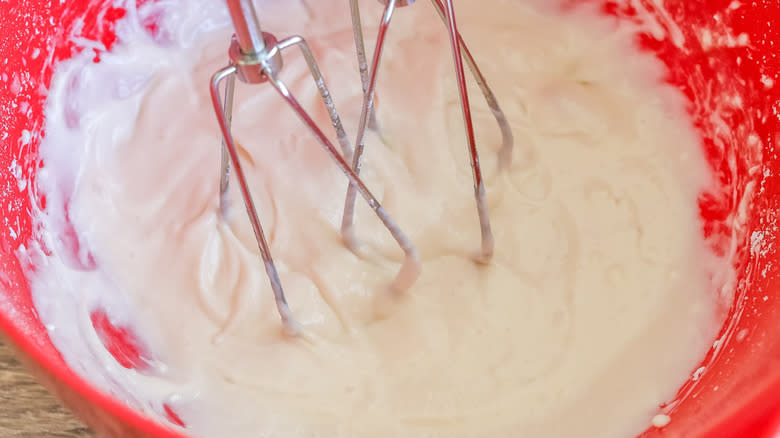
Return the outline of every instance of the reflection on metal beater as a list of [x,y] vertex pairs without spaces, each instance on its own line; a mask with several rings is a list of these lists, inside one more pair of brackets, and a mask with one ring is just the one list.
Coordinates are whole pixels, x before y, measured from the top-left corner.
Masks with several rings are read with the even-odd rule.
[[[348,164],[344,157],[351,157],[352,151],[331,97],[310,48],[303,38],[295,36],[279,41],[272,35],[261,31],[254,6],[251,0],[226,0],[235,29],[235,34],[229,50],[230,65],[213,74],[210,86],[211,98],[223,137],[223,148],[220,185],[220,211],[224,214],[227,209],[227,195],[229,175],[229,165],[232,164],[239,187],[271,286],[279,313],[286,331],[291,334],[298,334],[301,329],[293,317],[287,301],[259,219],[231,132],[232,104],[236,77],[243,82],[251,84],[270,83],[310,130],[349,180],[350,186],[359,192],[392,235],[404,252],[405,259],[391,287],[396,294],[408,289],[416,281],[420,271],[420,259],[416,248]],[[283,65],[282,51],[294,46],[300,49],[305,59],[335,128],[344,158],[337,150],[277,76]],[[224,103],[219,96],[219,87],[223,80],[227,80]]]
[[[476,257],[479,262],[488,262],[492,256],[494,244],[490,223],[485,190],[475,138],[470,106],[463,65],[463,54],[465,54],[466,62],[475,78],[498,124],[502,134],[502,146],[498,154],[498,166],[500,171],[510,168],[513,143],[513,137],[507,120],[494,95],[457,29],[453,4],[453,0],[432,0],[433,5],[447,27],[454,61],[462,113],[467,138],[474,181],[475,197],[480,223],[482,241],[480,254]],[[378,0],[386,5],[379,28],[370,70],[366,61],[358,0],[349,0],[359,67],[364,95],[352,166],[355,174],[359,175],[361,168],[365,142],[366,129],[376,127],[374,104],[377,75],[387,31],[396,7],[403,7],[412,4],[416,0]],[[355,250],[357,243],[354,228],[354,211],[356,196],[356,187],[350,184],[347,194],[341,229],[342,235],[347,245]]]

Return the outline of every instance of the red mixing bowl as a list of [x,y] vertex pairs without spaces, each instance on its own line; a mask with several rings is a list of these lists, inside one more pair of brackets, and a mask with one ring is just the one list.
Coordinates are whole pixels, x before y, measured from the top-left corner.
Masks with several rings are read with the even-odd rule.
[[[703,234],[713,242],[714,251],[735,251],[734,263],[738,274],[735,298],[718,340],[700,365],[707,370],[692,377],[663,408],[674,419],[666,428],[645,430],[642,438],[780,437],[780,256],[775,245],[778,237],[777,214],[780,202],[780,109],[780,33],[773,24],[780,21],[780,0],[632,0],[610,1],[569,0],[567,7],[581,7],[584,2],[619,20],[637,21],[647,11],[657,15],[661,32],[635,34],[640,48],[655,53],[668,67],[668,81],[684,91],[710,165],[719,180],[719,187],[699,197]],[[101,49],[83,49],[70,42],[73,36],[99,41],[108,51],[116,42],[113,25],[127,13],[113,1],[0,0],[0,256],[0,329],[37,376],[88,424],[104,437],[186,437],[186,427],[170,407],[164,413],[170,424],[161,424],[131,409],[120,400],[92,385],[87,376],[79,376],[70,370],[50,340],[32,304],[30,289],[14,251],[39,237],[31,222],[30,207],[34,202],[45,209],[45,200],[35,189],[36,170],[44,165],[36,152],[43,133],[45,95],[56,64],[82,50],[95,50],[95,62],[100,62]],[[98,310],[91,318],[106,347],[123,367],[134,367],[142,362],[143,345],[127,328],[114,327]],[[744,108],[724,112],[714,121],[708,107],[738,95]],[[747,191],[756,195],[753,204],[741,203],[741,195]],[[761,140],[761,155],[747,144]],[[146,29],[155,34],[155,23],[149,22]],[[741,214],[745,223],[732,220]],[[19,183],[20,178],[30,182],[27,186]]]

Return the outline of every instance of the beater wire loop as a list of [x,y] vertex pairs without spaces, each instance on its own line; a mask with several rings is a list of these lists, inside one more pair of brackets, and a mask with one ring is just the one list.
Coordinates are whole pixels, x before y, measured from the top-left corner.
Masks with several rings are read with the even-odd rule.
[[446,7],[445,12],[449,37],[454,63],[464,125],[469,151],[474,183],[474,190],[480,224],[481,236],[481,252],[478,257],[479,262],[488,262],[493,255],[494,247],[494,240],[491,228],[484,185],[475,136],[468,93],[459,41],[454,9],[453,0],[445,0]]
[[299,36],[292,36],[278,43],[279,50],[283,50],[288,47],[295,46],[299,47],[302,54],[309,68],[311,74],[319,91],[337,135],[337,140],[341,146],[344,159],[350,161],[353,155],[352,147],[350,143],[335,106],[335,104],[325,82],[312,51],[309,46],[303,38]]
[[[511,128],[505,115],[499,104],[495,95],[489,86],[483,74],[479,68],[473,56],[461,34],[457,31],[457,38],[463,55],[465,55],[465,60],[491,111],[498,125],[502,135],[502,145],[498,155],[498,166],[499,170],[508,170],[511,165],[512,159],[512,152],[514,140]],[[444,6],[440,0],[430,0],[445,25],[447,25],[447,18]]]
[[[502,135],[502,146],[498,153],[498,171],[507,170],[511,165],[512,150],[514,141],[510,126],[497,100],[457,28],[452,0],[432,0],[432,4],[447,28],[455,67],[460,102],[474,182],[474,194],[480,223],[481,239],[481,250],[475,259],[480,262],[488,262],[493,255],[494,242],[490,222],[485,189],[476,143],[470,104],[463,66],[463,55],[498,125]],[[375,117],[374,101],[377,73],[380,62],[387,32],[395,8],[410,5],[414,0],[380,0],[385,6],[379,29],[370,70],[366,61],[363,33],[359,9],[358,0],[350,0],[350,8],[359,69],[364,93],[362,111],[355,144],[355,154],[353,158],[353,169],[359,176],[365,144],[365,130],[372,117]],[[355,250],[359,244],[354,230],[354,205],[356,196],[354,188],[351,184],[348,189],[342,221],[341,233],[345,243]]]
[[297,333],[297,324],[294,320],[285,296],[257,211],[240,160],[230,128],[229,121],[219,97],[219,86],[221,81],[236,74],[236,67],[231,65],[215,73],[212,78],[210,90],[212,103],[218,120],[224,144],[231,161],[246,209],[271,286],[279,313],[285,328],[288,332]]

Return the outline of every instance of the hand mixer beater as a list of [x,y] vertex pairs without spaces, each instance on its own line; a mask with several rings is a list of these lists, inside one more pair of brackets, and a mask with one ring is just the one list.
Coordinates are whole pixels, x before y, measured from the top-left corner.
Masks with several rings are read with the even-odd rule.
[[[284,328],[290,334],[300,333],[300,327],[292,316],[245,176],[231,131],[232,111],[236,78],[247,84],[270,83],[284,101],[290,106],[348,179],[349,183],[341,230],[345,243],[354,250],[356,246],[353,223],[355,199],[359,192],[404,252],[404,260],[391,287],[392,293],[402,293],[412,286],[419,275],[421,267],[420,256],[415,246],[359,177],[367,128],[378,129],[374,107],[376,80],[386,34],[395,8],[412,4],[415,0],[379,0],[385,5],[370,71],[366,62],[362,28],[357,0],[350,0],[352,19],[363,91],[363,100],[355,150],[353,151],[329,91],[312,52],[304,38],[295,35],[278,41],[274,35],[262,32],[252,0],[226,0],[235,31],[229,50],[229,65],[213,74],[210,86],[211,97],[222,135],[222,152],[220,172],[220,211],[223,216],[227,213],[230,174],[234,172],[258,246]],[[494,245],[490,223],[463,68],[462,53],[466,54],[467,61],[501,129],[503,142],[499,154],[499,169],[507,169],[511,159],[512,135],[505,117],[457,29],[452,0],[432,0],[434,6],[447,26],[454,59],[461,105],[473,172],[475,194],[481,227],[482,245],[478,261],[487,262],[492,255]],[[296,46],[304,58],[332,122],[341,149],[340,153],[297,100],[279,77],[279,73],[283,67],[283,51]],[[225,81],[224,100],[220,96],[220,84]]]

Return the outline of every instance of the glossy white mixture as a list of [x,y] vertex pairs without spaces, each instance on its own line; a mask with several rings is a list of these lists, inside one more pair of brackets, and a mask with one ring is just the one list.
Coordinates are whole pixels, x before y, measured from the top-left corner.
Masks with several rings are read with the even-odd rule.
[[[363,177],[419,248],[424,266],[420,279],[402,300],[390,304],[385,293],[403,253],[360,198],[356,232],[365,245],[359,257],[343,246],[338,233],[347,180],[269,86],[238,86],[234,131],[292,310],[305,329],[305,337],[284,337],[254,239],[236,190],[230,222],[218,219],[219,135],[207,91],[210,75],[225,64],[229,29],[220,1],[161,2],[162,37],[147,38],[132,13],[118,30],[127,40],[96,65],[86,56],[61,65],[51,88],[40,182],[50,205],[40,221],[49,233],[51,255],[32,250],[34,300],[53,340],[73,368],[151,415],[162,415],[164,402],[176,410],[192,432],[205,437],[604,437],[626,437],[641,432],[693,369],[711,344],[720,321],[711,277],[719,263],[704,250],[695,199],[708,182],[706,165],[677,91],[661,85],[662,67],[629,47],[630,38],[592,17],[560,16],[517,1],[457,1],[462,31],[507,114],[515,136],[514,164],[507,173],[497,172],[498,129],[476,86],[472,98],[497,250],[490,266],[476,265],[469,256],[479,247],[479,229],[448,41],[438,16],[426,1],[399,10],[393,22],[379,82],[378,105],[381,134],[369,133]],[[313,2],[311,18],[298,1],[259,3],[267,28],[281,36],[302,32],[311,43],[350,136],[354,137],[362,99],[346,0]],[[102,348],[89,321],[89,311],[104,307],[115,324],[134,328],[154,359],[143,373],[124,369]],[[327,115],[300,55],[290,52],[282,77],[331,136]],[[381,5],[361,2],[369,36],[373,36]],[[60,239],[66,205],[77,238]]]

